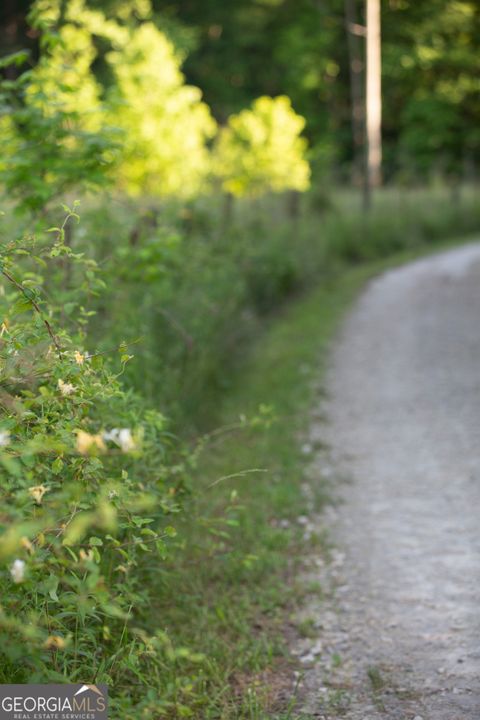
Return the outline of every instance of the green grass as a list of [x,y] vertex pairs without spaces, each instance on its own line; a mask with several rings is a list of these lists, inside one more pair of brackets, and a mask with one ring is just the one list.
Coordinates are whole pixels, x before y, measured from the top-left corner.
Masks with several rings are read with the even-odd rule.
[[[464,188],[461,202],[453,203],[446,187],[414,189],[384,188],[376,194],[374,206],[368,217],[360,210],[359,193],[333,189],[318,202],[319,187],[301,198],[301,212],[295,219],[288,215],[285,196],[238,201],[232,223],[224,230],[215,211],[215,198],[204,198],[187,210],[191,221],[186,225],[176,206],[157,209],[156,225],[145,221],[146,208],[133,209],[120,201],[87,203],[82,213],[82,222],[73,235],[74,248],[96,258],[102,268],[107,288],[95,307],[97,315],[90,320],[89,341],[99,351],[130,341],[135,360],[127,365],[124,380],[165,413],[181,436],[223,422],[218,410],[225,397],[230,395],[235,371],[268,319],[295,297],[325,283],[345,268],[386,258],[401,251],[437,244],[455,233],[459,235],[480,229],[480,211],[473,186]],[[131,236],[138,231],[141,237],[132,245]]]
[[[344,271],[293,303],[270,321],[233,378],[221,415],[226,428],[235,425],[241,412],[254,417],[262,403],[272,407],[262,415],[275,418],[268,430],[263,427],[235,430],[208,445],[196,473],[195,504],[187,511],[188,523],[178,529],[186,541],[172,563],[161,571],[158,608],[174,641],[206,655],[206,661],[191,671],[192,687],[189,702],[195,717],[230,719],[298,718],[293,708],[284,712],[278,699],[291,697],[294,666],[288,652],[285,630],[292,612],[308,590],[295,579],[303,557],[312,550],[312,538],[305,544],[297,517],[309,513],[301,488],[306,460],[301,451],[301,437],[308,424],[309,410],[322,400],[321,382],[330,343],[346,311],[369,279],[381,271],[433,250],[425,247]],[[325,500],[325,490],[320,483],[314,489],[317,509]],[[451,242],[436,246],[436,250],[455,244]]]

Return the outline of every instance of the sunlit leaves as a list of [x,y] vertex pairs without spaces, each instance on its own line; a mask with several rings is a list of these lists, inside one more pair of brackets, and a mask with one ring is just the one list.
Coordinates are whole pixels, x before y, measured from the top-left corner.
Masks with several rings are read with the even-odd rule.
[[197,88],[185,85],[173,47],[164,35],[151,23],[145,23],[133,31],[124,45],[108,54],[107,59],[113,69],[116,81],[108,97],[109,117],[124,131],[125,143],[118,176],[123,187],[132,194],[191,196],[199,193],[209,169],[209,156],[206,143],[215,133],[215,125],[208,108],[201,100],[201,93]]
[[257,98],[252,107],[230,117],[227,126],[221,131],[215,152],[216,162],[215,169],[226,191],[237,196],[262,194],[269,191],[280,192],[289,189],[303,191],[309,187],[310,168],[305,158],[306,141],[300,136],[305,124],[304,118],[295,113],[288,98],[283,96],[275,98],[265,97]]

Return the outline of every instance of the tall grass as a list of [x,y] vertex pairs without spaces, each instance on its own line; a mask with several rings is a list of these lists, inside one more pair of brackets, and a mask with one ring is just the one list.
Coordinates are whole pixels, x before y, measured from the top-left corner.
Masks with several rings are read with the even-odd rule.
[[[431,245],[453,235],[473,233],[480,229],[480,206],[475,199],[476,188],[465,188],[458,199],[453,199],[447,187],[409,190],[394,188],[378,192],[371,214],[363,214],[358,193],[338,190],[330,195],[318,188],[299,200],[298,212],[292,215],[289,197],[269,197],[262,200],[238,202],[226,223],[221,200],[202,200],[185,208],[167,204],[159,208],[151,205],[133,209],[119,201],[90,205],[84,215],[86,237],[95,237],[94,252],[105,269],[108,288],[92,324],[93,342],[102,347],[102,340],[135,342],[131,352],[136,356],[129,369],[129,379],[149,399],[175,417],[182,428],[214,422],[219,397],[228,392],[231,372],[243,357],[265,319],[279,310],[289,299],[331,279],[346,266],[382,258],[396,252]],[[74,241],[82,248],[81,237]]]

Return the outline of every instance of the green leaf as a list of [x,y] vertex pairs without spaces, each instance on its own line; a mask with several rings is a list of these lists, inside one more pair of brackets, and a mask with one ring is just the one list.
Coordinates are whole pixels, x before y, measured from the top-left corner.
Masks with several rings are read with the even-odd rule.
[[99,538],[95,536],[91,536],[89,539],[89,545],[92,546],[103,546],[103,541]]
[[0,462],[7,471],[10,474],[14,476],[18,477],[22,474],[22,469],[20,463],[15,459],[4,453],[0,453]]
[[30,55],[30,51],[25,49],[10,54],[4,57],[0,58],[0,69],[6,68],[11,65],[19,66],[26,62]]
[[63,458],[58,457],[52,464],[52,472],[55,474],[59,474],[63,468],[64,467],[64,463],[62,459]]

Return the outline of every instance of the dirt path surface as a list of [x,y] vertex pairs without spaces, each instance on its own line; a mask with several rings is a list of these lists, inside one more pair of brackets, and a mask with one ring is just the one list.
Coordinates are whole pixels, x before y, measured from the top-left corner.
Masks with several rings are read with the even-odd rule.
[[371,283],[347,320],[334,349],[328,383],[327,424],[320,422],[313,429],[311,438],[328,442],[330,450],[318,458],[315,472],[333,473],[340,502],[332,509],[330,522],[336,548],[332,565],[317,572],[331,600],[313,600],[306,612],[319,632],[317,640],[303,640],[297,649],[306,667],[303,691],[303,708],[308,717],[409,720],[480,720],[480,245],[470,245],[390,271]]

